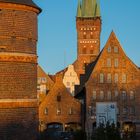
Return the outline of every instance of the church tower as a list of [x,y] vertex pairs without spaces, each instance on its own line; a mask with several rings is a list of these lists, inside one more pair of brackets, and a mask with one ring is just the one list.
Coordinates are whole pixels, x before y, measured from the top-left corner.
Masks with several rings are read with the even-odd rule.
[[36,140],[38,132],[38,111],[37,88],[37,56],[36,49],[38,37],[37,30],[37,16],[42,10],[31,0],[0,0],[0,140]]
[[95,0],[83,0],[81,1],[79,0],[78,4],[76,21],[77,33],[77,56],[79,73],[82,74],[84,73],[85,65],[90,63],[91,62],[95,61],[100,52],[100,40],[101,24],[100,7],[99,2]]

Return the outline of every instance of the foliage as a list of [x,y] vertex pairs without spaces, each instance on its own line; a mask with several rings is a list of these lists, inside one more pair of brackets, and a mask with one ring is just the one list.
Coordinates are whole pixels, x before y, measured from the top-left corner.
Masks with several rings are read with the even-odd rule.
[[94,131],[92,136],[92,140],[121,140],[120,135],[119,128],[114,125],[116,124],[111,124],[111,126],[108,122],[106,125],[102,124],[100,124],[100,126]]

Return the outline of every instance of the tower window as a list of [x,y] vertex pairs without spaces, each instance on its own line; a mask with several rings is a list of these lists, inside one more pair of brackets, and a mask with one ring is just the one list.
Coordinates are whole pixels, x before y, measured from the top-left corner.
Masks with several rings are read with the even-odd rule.
[[82,54],[86,54],[87,53],[87,49],[85,48],[84,49],[83,47]]
[[93,54],[95,52],[92,50],[90,50],[90,54]]

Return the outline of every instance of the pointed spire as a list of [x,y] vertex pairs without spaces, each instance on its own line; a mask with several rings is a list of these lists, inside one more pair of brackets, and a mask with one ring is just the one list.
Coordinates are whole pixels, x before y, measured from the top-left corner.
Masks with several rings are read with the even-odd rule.
[[81,4],[80,0],[78,2],[77,15],[77,17],[81,17],[82,16],[81,9]]
[[96,17],[100,17],[101,16],[100,13],[100,7],[99,0],[98,1],[96,4],[96,10],[95,15]]
[[84,18],[88,17],[86,18],[91,17],[100,17],[100,9],[99,0],[97,3],[97,0],[82,0],[82,2],[81,4],[81,0],[79,0],[78,4],[77,13],[77,17],[86,17]]

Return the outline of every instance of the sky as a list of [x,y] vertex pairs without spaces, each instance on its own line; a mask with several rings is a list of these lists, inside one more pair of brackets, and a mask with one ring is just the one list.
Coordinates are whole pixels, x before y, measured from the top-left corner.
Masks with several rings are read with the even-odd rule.
[[[76,18],[77,6],[78,0],[34,0],[35,3],[42,8],[42,13],[38,16],[38,53],[39,59],[38,63],[47,73],[52,74],[56,73],[75,61],[77,57],[77,41],[76,22]],[[129,58],[140,68],[140,0],[100,0],[101,12],[102,23],[101,40],[101,50],[107,41],[112,30],[115,32],[124,50]]]

